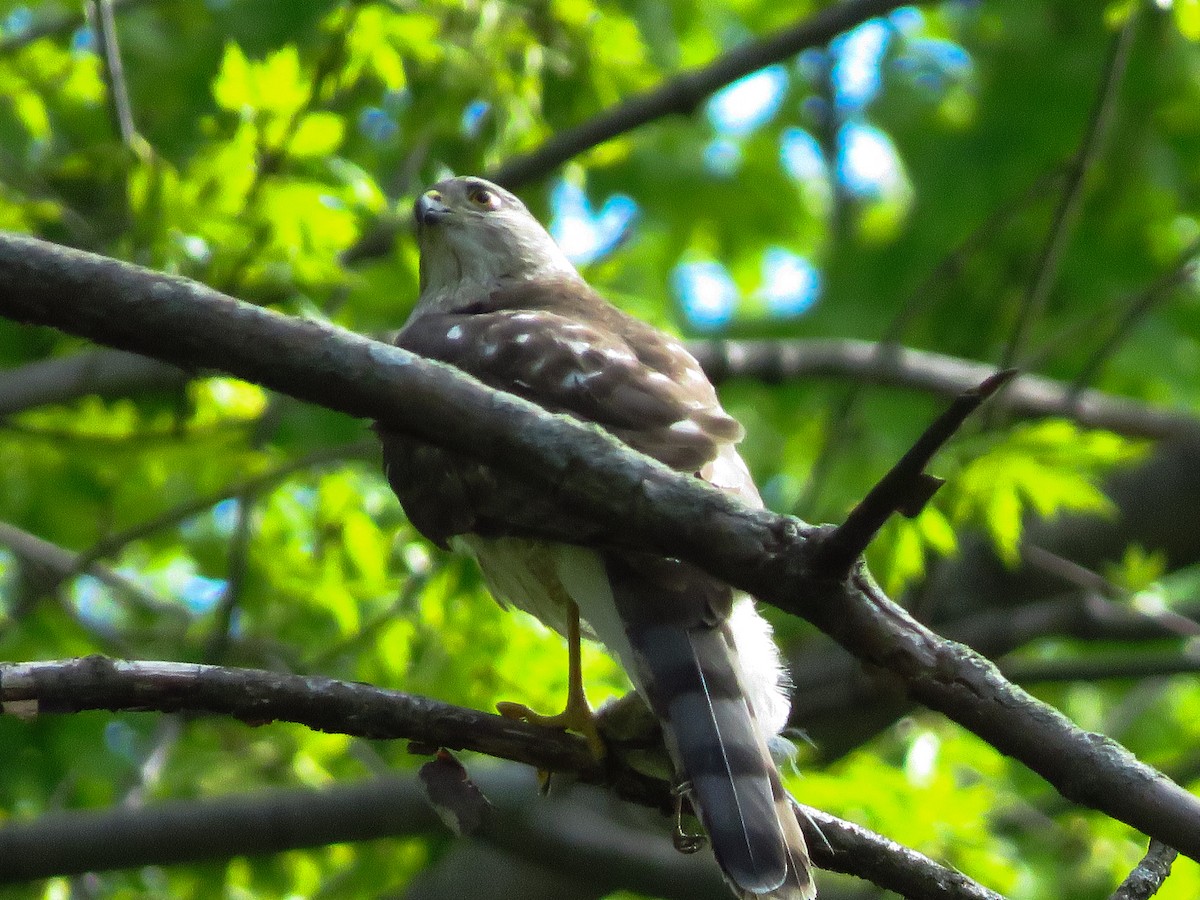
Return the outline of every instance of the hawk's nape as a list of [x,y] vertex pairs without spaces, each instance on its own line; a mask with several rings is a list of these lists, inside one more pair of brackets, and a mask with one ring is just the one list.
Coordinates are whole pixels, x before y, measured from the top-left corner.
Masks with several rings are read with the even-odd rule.
[[[554,519],[553,500],[531,485],[468,458],[382,430],[386,473],[413,524],[432,541],[472,553],[497,601],[524,609],[565,635],[576,612],[623,666],[660,721],[679,777],[708,833],[721,868],[738,897],[768,900],[807,900],[815,895],[805,842],[768,748],[787,722],[788,702],[779,654],[767,624],[748,597],[687,564],[649,554],[556,543],[531,532],[528,508]],[[634,448],[680,471],[692,473],[756,506],[762,503],[736,447],[743,430],[723,409],[698,364],[678,341],[613,307],[588,286],[549,235],[515,196],[481,178],[444,180],[422,196],[415,210],[421,254],[421,296],[396,342],[405,349],[454,365],[489,385],[600,426]]]

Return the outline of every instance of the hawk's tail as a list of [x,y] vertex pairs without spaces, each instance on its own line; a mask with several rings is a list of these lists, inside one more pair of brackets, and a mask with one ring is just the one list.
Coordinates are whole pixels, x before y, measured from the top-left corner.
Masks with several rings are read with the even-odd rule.
[[651,703],[663,723],[669,748],[682,772],[698,814],[707,831],[720,867],[741,898],[748,900],[811,900],[815,895],[806,844],[762,732],[739,681],[732,649],[719,627],[685,628],[657,623],[627,630]]

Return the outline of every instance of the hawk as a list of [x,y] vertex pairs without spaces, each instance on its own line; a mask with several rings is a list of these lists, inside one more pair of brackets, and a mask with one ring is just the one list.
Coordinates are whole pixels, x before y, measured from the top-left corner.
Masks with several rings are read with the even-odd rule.
[[[752,599],[684,562],[644,553],[562,543],[546,537],[548,522],[563,522],[548,490],[462,456],[382,429],[385,472],[413,525],[431,540],[474,556],[497,602],[526,610],[568,638],[571,673],[567,710],[559,716],[541,717],[515,704],[502,704],[502,713],[575,730],[597,739],[579,674],[578,647],[582,627],[619,660],[657,718],[678,776],[710,839],[718,863],[738,898],[806,900],[815,896],[807,847],[768,747],[785,727],[789,706],[784,673],[768,623],[756,612]],[[453,365],[488,385],[604,428],[632,448],[735,494],[746,504],[763,505],[736,446],[744,430],[724,411],[701,367],[678,341],[610,305],[587,284],[549,235],[515,195],[479,177],[445,179],[419,197],[415,209],[420,255],[421,297],[395,343],[406,350]]]

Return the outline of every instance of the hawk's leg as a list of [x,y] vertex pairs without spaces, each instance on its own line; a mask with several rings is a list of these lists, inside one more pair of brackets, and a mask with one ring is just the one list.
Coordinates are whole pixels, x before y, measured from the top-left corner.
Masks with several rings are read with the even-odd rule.
[[597,760],[605,756],[605,746],[597,728],[595,715],[588,703],[584,689],[581,664],[581,636],[579,607],[570,600],[567,611],[567,632],[569,675],[567,706],[562,712],[555,715],[542,715],[521,704],[506,701],[497,703],[497,709],[503,716],[553,728],[572,730],[585,736]]

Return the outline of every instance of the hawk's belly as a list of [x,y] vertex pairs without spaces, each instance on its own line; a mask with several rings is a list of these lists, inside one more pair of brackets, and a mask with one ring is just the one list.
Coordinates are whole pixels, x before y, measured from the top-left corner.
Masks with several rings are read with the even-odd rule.
[[596,552],[582,547],[518,538],[485,538],[475,535],[458,535],[449,540],[453,548],[476,558],[491,593],[502,606],[511,606],[526,611],[557,632],[566,637],[569,603],[573,600],[579,608],[584,635],[601,642],[622,665],[637,686],[637,665],[623,624],[617,611],[602,561]]

